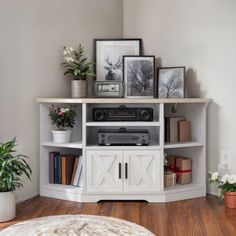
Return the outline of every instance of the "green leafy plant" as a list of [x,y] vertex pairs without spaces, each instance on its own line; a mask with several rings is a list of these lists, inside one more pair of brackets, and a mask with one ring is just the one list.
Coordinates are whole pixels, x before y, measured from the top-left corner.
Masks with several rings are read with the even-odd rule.
[[233,175],[225,174],[222,176],[217,172],[211,173],[210,171],[208,174],[208,178],[210,183],[216,183],[218,186],[219,191],[220,189],[220,197],[222,198],[224,197],[224,193],[229,192],[236,192],[236,175]]
[[57,106],[52,105],[49,109],[49,117],[51,118],[52,124],[56,126],[58,130],[64,131],[65,130],[68,128],[73,128],[75,121],[76,112],[75,111],[74,106],[67,107],[65,108],[61,108]]
[[85,62],[87,61],[87,57],[85,57],[84,52],[84,47],[81,46],[81,43],[78,48],[75,50],[71,47],[64,47],[63,56],[64,54],[64,61],[62,64],[63,66],[66,70],[64,74],[65,75],[71,75],[73,80],[86,80],[88,76],[93,77],[96,75],[92,72],[91,67],[92,63],[90,62]]
[[27,156],[20,154],[16,154],[18,153],[14,150],[16,146],[16,138],[14,138],[14,139],[6,143],[0,143],[0,192],[2,192],[15,191],[17,188],[24,187],[20,178],[23,175],[25,175],[30,179],[32,172],[30,167],[24,159],[25,158],[27,158]]

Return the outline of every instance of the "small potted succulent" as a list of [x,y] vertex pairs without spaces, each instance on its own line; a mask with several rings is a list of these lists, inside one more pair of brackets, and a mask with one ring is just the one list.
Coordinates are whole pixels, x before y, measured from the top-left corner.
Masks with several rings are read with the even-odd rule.
[[19,154],[15,151],[16,143],[16,138],[8,142],[4,143],[0,143],[0,222],[3,222],[11,220],[16,216],[15,190],[23,186],[22,182],[20,178],[22,175],[26,175],[28,179],[30,179],[32,172],[30,167],[25,160],[26,156]]
[[56,128],[52,130],[53,137],[53,141],[56,143],[69,143],[71,138],[72,130],[70,130],[74,127],[75,123],[75,119],[76,113],[75,108],[74,106],[66,107],[62,108],[57,106],[51,105],[53,106],[49,107],[49,116],[51,120],[52,125],[56,126],[54,127]]
[[72,98],[83,98],[87,96],[87,84],[86,79],[89,77],[93,77],[96,75],[92,72],[91,67],[92,63],[91,62],[87,62],[87,59],[84,54],[84,49],[85,48],[80,45],[79,46],[75,51],[72,47],[64,47],[63,55],[64,57],[64,61],[62,64],[65,69],[65,71],[64,75],[67,75],[72,79],[71,84],[71,94]]
[[213,173],[209,173],[209,182],[211,183],[215,183],[218,185],[219,193],[220,198],[224,198],[226,208],[236,208],[236,175],[232,174],[233,175],[226,174],[220,175],[219,172],[215,172]]

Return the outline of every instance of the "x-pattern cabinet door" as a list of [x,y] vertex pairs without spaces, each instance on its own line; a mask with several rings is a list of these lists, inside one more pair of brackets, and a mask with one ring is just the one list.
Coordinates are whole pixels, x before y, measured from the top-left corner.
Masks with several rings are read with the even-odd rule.
[[151,192],[160,191],[160,151],[154,150],[141,150],[139,151],[124,151],[124,170],[125,174],[124,183],[124,192]]
[[122,192],[121,166],[123,157],[123,152],[114,150],[98,150],[94,151],[90,150],[91,151],[87,151],[86,160],[86,164],[87,168],[86,172],[87,178],[86,177],[87,187],[87,192]]

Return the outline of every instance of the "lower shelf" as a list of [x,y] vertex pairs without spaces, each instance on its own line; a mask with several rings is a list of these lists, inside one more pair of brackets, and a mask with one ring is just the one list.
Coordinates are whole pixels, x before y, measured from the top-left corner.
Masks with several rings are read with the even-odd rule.
[[202,188],[202,185],[197,184],[193,183],[184,185],[176,184],[175,186],[166,188],[164,190],[165,193],[173,193],[182,192],[191,191],[197,189]]
[[54,191],[58,191],[67,193],[70,192],[68,193],[73,193],[78,194],[82,192],[82,188],[70,185],[54,184],[45,184],[47,185],[42,185],[41,188],[45,189],[46,191],[46,189]]

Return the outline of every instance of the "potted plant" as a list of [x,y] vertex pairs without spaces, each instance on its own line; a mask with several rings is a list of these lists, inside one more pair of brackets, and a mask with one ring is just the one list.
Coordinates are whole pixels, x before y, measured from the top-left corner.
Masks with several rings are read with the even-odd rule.
[[56,143],[69,143],[71,138],[71,134],[72,132],[71,130],[74,126],[75,122],[75,118],[76,114],[75,110],[73,106],[62,108],[52,105],[49,109],[49,117],[51,118],[52,126],[53,124],[56,128],[57,129],[52,130],[53,137],[53,141]]
[[24,187],[20,178],[22,175],[26,175],[30,179],[32,172],[30,167],[25,160],[26,156],[19,154],[14,150],[16,146],[16,138],[6,143],[0,143],[0,222],[3,222],[11,220],[16,217],[15,189],[22,187]]
[[86,79],[90,76],[92,77],[96,75],[92,72],[91,67],[92,63],[91,62],[87,62],[86,63],[87,59],[84,54],[84,49],[80,44],[79,47],[75,50],[71,47],[64,47],[63,56],[64,54],[64,61],[62,64],[63,66],[66,70],[64,74],[64,75],[68,75],[72,78],[71,85],[71,96],[74,98],[82,98],[87,96],[87,84]]
[[217,183],[219,191],[219,194],[220,198],[224,198],[226,208],[236,208],[236,175],[232,174],[233,175],[225,174],[221,176],[220,175],[218,172],[213,172],[215,173],[209,173],[209,182],[212,183]]

